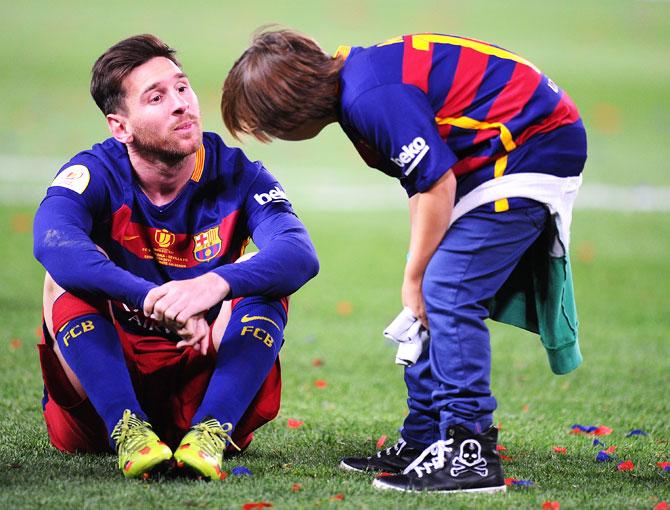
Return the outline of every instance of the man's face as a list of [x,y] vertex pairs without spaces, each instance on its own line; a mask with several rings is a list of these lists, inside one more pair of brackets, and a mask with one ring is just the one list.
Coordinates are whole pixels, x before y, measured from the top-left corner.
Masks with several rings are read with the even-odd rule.
[[162,57],[156,57],[136,68],[126,77],[123,83],[125,91],[125,115],[127,123],[127,129],[132,138],[127,142],[133,145],[138,151],[146,156],[167,160],[181,159],[195,152],[203,142],[198,99],[193,91],[185,74],[169,59]]

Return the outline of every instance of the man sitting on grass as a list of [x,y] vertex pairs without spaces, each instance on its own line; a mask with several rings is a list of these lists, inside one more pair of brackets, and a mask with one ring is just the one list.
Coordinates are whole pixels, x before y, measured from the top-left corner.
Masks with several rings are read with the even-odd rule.
[[[259,162],[250,162],[239,149],[228,148],[215,133],[202,133],[198,100],[172,49],[151,34],[125,39],[106,51],[93,66],[91,94],[105,116],[112,137],[73,157],[57,174],[37,212],[34,225],[35,255],[45,268],[43,343],[39,347],[45,387],[43,409],[51,444],[65,452],[90,452],[117,449],[120,469],[126,477],[144,477],[173,460],[203,478],[220,479],[223,451],[230,446],[244,450],[252,439],[252,431],[277,416],[281,387],[278,356],[287,319],[288,296],[318,273],[318,261],[309,237],[275,178]],[[240,259],[251,237],[260,250],[254,258]]]

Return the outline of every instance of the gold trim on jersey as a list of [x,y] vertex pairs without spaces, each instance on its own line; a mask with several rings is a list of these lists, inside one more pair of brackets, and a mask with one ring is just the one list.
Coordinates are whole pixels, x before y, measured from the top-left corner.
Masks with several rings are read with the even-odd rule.
[[204,168],[205,156],[205,150],[204,145],[201,145],[199,149],[196,152],[196,160],[193,172],[191,176],[191,180],[197,182],[201,179]]

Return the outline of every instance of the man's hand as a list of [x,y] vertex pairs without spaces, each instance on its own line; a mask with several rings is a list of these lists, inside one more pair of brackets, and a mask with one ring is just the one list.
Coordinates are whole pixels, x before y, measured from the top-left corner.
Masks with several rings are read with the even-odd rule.
[[184,327],[189,319],[205,312],[223,300],[230,293],[230,286],[226,280],[214,273],[210,272],[192,279],[171,281],[153,289],[147,295],[144,302],[144,313],[158,321],[170,326]]
[[421,279],[410,278],[406,275],[403,282],[402,289],[402,305],[410,308],[413,313],[426,329],[429,329],[421,287]]
[[210,327],[204,318],[204,314],[199,315],[188,319],[183,327],[175,329],[176,333],[179,334],[182,339],[175,347],[179,348],[190,346],[200,352],[203,356],[207,354],[209,343],[209,338]]

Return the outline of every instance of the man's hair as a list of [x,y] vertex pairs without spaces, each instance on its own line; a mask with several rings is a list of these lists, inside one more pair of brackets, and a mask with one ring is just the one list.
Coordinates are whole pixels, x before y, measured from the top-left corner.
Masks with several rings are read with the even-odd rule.
[[313,39],[290,29],[268,30],[261,29],[254,34],[250,46],[234,64],[224,83],[221,102],[221,111],[224,123],[233,136],[239,140],[239,133],[249,134],[264,142],[301,126],[307,121],[324,118],[335,115],[338,98],[339,75],[343,62],[328,55]]
[[175,55],[176,51],[168,46],[157,37],[150,34],[142,34],[124,39],[111,47],[97,59],[92,69],[92,75],[90,89],[91,94],[97,105],[105,115],[124,109],[125,91],[123,87],[123,80],[137,67],[156,57],[164,57],[170,60],[181,69],[181,65]]

